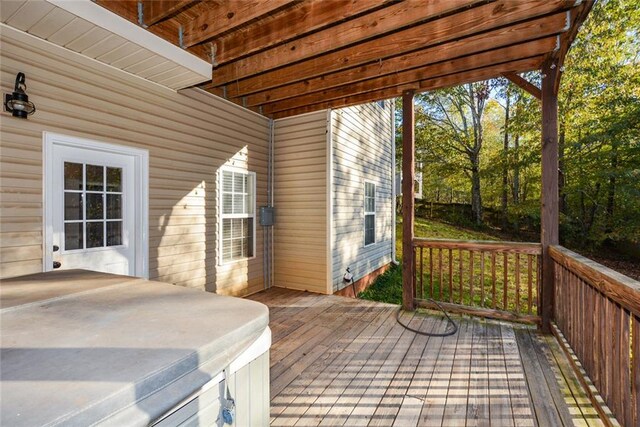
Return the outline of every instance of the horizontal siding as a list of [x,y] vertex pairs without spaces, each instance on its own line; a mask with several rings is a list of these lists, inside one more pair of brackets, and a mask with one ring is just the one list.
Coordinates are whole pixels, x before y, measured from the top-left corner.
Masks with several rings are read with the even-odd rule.
[[0,277],[8,277],[42,271],[42,131],[48,131],[149,150],[149,262],[151,279],[228,294],[245,295],[263,288],[262,250],[262,230],[257,226],[256,258],[249,261],[222,266],[216,264],[217,221],[215,173],[219,167],[229,162],[257,173],[257,205],[266,204],[267,184],[268,120],[201,91],[192,89],[178,93],[22,33],[3,29],[0,73],[3,92],[11,92],[17,71],[26,72],[28,94],[39,110],[26,121],[3,115],[0,139],[0,249],[2,253]]
[[276,212],[274,251],[274,268],[275,282],[277,286],[322,293],[327,293],[327,201],[326,197],[327,167],[327,112],[323,111],[316,113],[283,119],[275,121],[274,166],[274,192]]
[[[375,102],[333,111],[332,130],[333,168],[332,191],[333,222],[332,237],[334,242],[332,254],[332,277],[334,292],[345,287],[342,277],[348,267],[357,280],[392,261],[393,227],[393,217],[394,201],[392,197],[392,151],[391,106],[387,101],[384,108]],[[364,247],[364,180],[373,181],[376,185],[376,244]]]

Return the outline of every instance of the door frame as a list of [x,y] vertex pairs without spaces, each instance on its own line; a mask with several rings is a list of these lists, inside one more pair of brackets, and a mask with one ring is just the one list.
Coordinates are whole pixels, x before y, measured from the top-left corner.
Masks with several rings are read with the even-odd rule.
[[149,155],[148,150],[113,144],[45,131],[43,137],[43,271],[51,271],[53,267],[53,195],[54,191],[52,175],[54,170],[53,159],[53,151],[55,146],[63,146],[130,156],[134,158],[134,191],[139,197],[134,198],[134,207],[135,217],[133,223],[133,237],[136,249],[135,254],[135,276],[149,278],[149,235],[148,207]]

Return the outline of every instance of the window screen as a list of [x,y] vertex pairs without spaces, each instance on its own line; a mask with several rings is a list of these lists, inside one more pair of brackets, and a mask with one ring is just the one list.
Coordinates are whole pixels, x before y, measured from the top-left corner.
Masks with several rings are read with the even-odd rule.
[[376,187],[374,183],[370,182],[365,182],[364,193],[364,222],[365,242],[365,246],[375,243],[376,230],[375,228],[376,192]]
[[250,172],[241,172],[222,169],[220,173],[219,181],[220,187],[220,218],[221,242],[220,257],[221,263],[225,263],[250,258],[254,255],[255,188],[255,175]]

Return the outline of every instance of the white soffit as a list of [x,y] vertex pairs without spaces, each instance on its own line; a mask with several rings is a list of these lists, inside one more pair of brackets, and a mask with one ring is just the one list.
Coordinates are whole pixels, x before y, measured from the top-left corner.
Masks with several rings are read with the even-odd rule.
[[155,35],[89,0],[0,0],[0,21],[10,26],[120,69],[175,90],[181,89],[211,80],[211,64]]

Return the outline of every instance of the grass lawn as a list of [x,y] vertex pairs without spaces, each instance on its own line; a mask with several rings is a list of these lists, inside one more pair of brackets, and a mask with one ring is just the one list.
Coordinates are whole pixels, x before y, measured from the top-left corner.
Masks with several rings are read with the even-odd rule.
[[[451,225],[446,224],[433,220],[425,219],[416,217],[415,231],[416,237],[442,238],[464,240],[497,240],[496,237],[486,233],[457,228]],[[358,295],[360,298],[396,304],[401,304],[402,298],[402,274],[400,266],[393,266],[386,273],[379,277],[373,285],[363,292]],[[399,217],[397,223],[397,236],[396,243],[397,259],[402,260],[402,226],[401,217]]]

